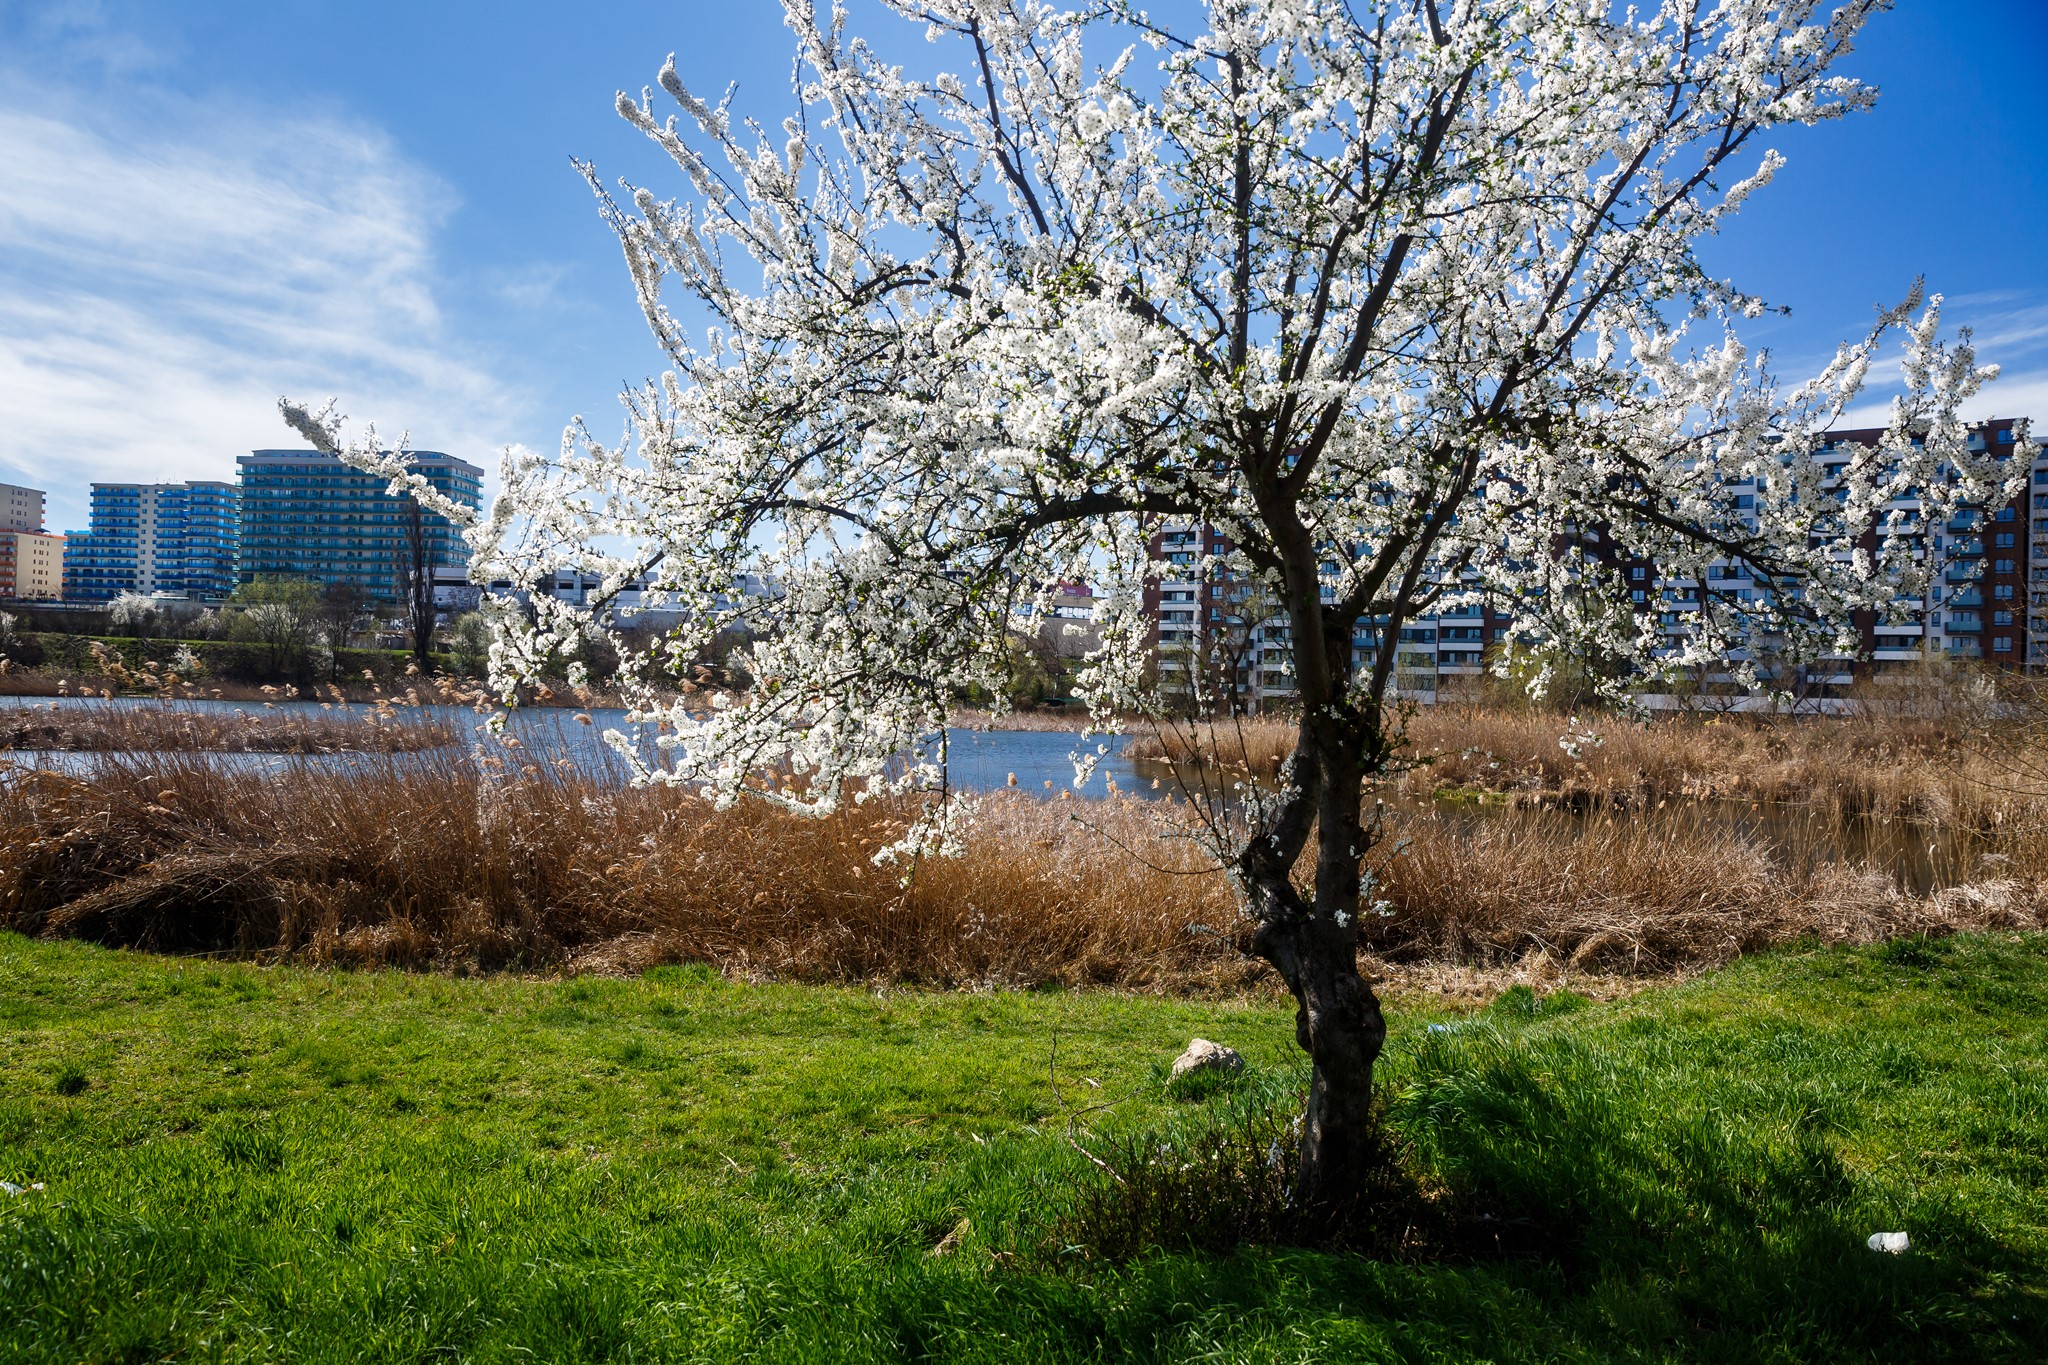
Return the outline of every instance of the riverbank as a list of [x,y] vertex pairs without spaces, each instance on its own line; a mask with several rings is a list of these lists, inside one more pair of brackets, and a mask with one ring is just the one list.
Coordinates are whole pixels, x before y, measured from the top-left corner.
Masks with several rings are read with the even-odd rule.
[[[1870,814],[1910,819],[1939,818],[1982,824],[1989,810],[2029,784],[2014,781],[2012,753],[1987,747],[1988,730],[2022,741],[2047,738],[2040,716],[2019,714],[1997,721],[1961,705],[1914,714],[1875,710],[1838,716],[1629,717],[1613,715],[1567,717],[1521,709],[1447,704],[1416,709],[1403,718],[1392,771],[1381,788],[1413,799],[1445,793],[1547,807],[1643,811],[1705,801],[1824,806],[1848,817]],[[1295,723],[1277,717],[1206,723],[1169,723],[1135,736],[1127,752],[1134,759],[1271,781],[1294,745]]]
[[189,707],[117,706],[105,702],[86,705],[0,706],[0,752],[67,753],[95,752],[148,753],[264,753],[309,755],[412,751],[448,747],[462,741],[456,727],[440,716],[419,714],[419,708],[369,704],[356,711],[278,709],[274,703],[253,704],[246,709],[198,710]]
[[[421,674],[401,655],[396,665],[384,670],[342,674],[316,681],[254,682],[214,677],[182,678],[153,666],[132,668],[60,670],[0,666],[0,699],[95,699],[124,701],[206,701],[259,704],[304,701],[357,706],[453,705],[491,708],[498,703],[483,679],[445,673]],[[536,690],[522,705],[538,709],[618,708],[622,699],[605,689],[571,688],[565,684]]]
[[[0,666],[0,698],[71,698],[208,700],[259,704],[284,700],[312,699],[352,705],[407,704],[408,693],[429,703],[494,707],[497,701],[482,678],[439,673],[423,675],[398,667],[381,674],[336,674],[325,681],[260,683],[215,678],[183,679],[167,685],[161,674],[124,668],[125,676],[106,673],[92,667],[68,670]],[[1000,731],[1079,733],[1090,723],[1084,707],[1069,706],[995,712],[973,707],[955,707],[949,721],[958,728]],[[570,688],[566,683],[536,691],[522,702],[527,707],[567,709],[620,709],[625,699],[606,688]],[[665,701],[685,700],[685,694],[672,694]]]
[[[749,985],[694,968],[614,981],[364,974],[196,962],[0,936],[0,998],[11,1040],[1,1059],[0,1208],[0,1264],[11,1268],[0,1355],[26,1362],[148,1358],[875,1360],[1657,1360],[2029,1359],[2048,1330],[2048,1039],[2048,940],[2000,936],[1772,956],[1608,1006],[1517,992],[1466,1015],[1401,998],[1382,1075],[1391,1123],[1448,1212],[1506,1230],[1506,1257],[1454,1241],[1390,1261],[1308,1250],[1153,1250],[1125,1260],[1094,1254],[1072,1210],[1101,1177],[1067,1141],[1067,1109],[1117,1101],[1080,1117],[1075,1135],[1095,1150],[1200,1151],[1193,1135],[1293,1104],[1299,1079],[1290,1008],[1270,998],[1170,1001],[1099,992],[934,993]],[[1164,1063],[1195,1034],[1241,1049],[1247,1075],[1206,1102],[1174,1099]],[[1871,1233],[1902,1230],[1906,1255],[1869,1251]]]
[[[876,800],[812,820],[748,802],[723,811],[686,790],[627,788],[550,749],[541,733],[515,748],[358,754],[341,770],[318,758],[280,758],[241,768],[205,753],[87,754],[63,768],[17,769],[0,781],[0,928],[155,949],[413,969],[630,972],[665,963],[703,962],[752,979],[995,987],[1108,986],[1167,994],[1271,989],[1267,968],[1245,957],[1231,888],[1190,839],[1189,808],[1176,801],[1046,799],[1028,783],[985,796],[964,855],[901,868],[872,861],[917,812],[909,800]],[[1476,973],[1551,985],[1684,974],[1799,941],[1852,944],[1971,930],[2048,928],[2048,852],[2029,804],[1987,829],[1965,833],[1813,808],[1804,816],[1726,805],[1599,813],[1447,803],[1390,804],[1365,862],[1372,888],[1360,940],[1380,975]],[[1947,840],[1943,859],[1923,859],[1927,839]]]

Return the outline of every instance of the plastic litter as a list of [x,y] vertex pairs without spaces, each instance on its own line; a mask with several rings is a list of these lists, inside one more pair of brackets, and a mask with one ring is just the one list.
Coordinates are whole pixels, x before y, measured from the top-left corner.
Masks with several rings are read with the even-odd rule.
[[0,1191],[11,1196],[19,1196],[26,1193],[43,1191],[45,1187],[43,1182],[38,1182],[25,1186],[6,1181],[0,1179]]
[[1873,1233],[1867,1240],[1867,1246],[1872,1250],[1896,1255],[1905,1253],[1910,1248],[1910,1240],[1907,1232],[1903,1231]]

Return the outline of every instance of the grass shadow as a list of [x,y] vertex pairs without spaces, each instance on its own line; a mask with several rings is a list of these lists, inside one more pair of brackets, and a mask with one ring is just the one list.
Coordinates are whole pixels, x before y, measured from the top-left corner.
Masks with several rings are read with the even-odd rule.
[[[1510,993],[1483,1016],[1424,1029],[1399,1043],[1384,1062],[1386,1124],[1456,1219],[1448,1241],[1374,1258],[1274,1248],[1276,1221],[1242,1216],[1269,1206],[1245,1195],[1246,1102],[1285,1105],[1287,1094],[1254,1085],[1221,1113],[1222,1157],[1199,1169],[1212,1150],[1169,1134],[1152,1138],[1165,1197],[1087,1203],[1097,1231],[1127,1234],[1151,1216],[1150,1239],[1108,1236],[1105,1247],[1220,1248],[1231,1226],[1250,1244],[1222,1256],[1151,1253],[1126,1264],[1124,1337],[1163,1339],[1187,1328],[1189,1303],[1246,1331],[1309,1319],[1360,1342],[1358,1358],[2033,1361],[2048,1341],[2048,1261],[2023,1194],[2048,1134],[2048,1087],[2036,1064],[2021,1072],[1961,1027],[1979,993],[2042,1017],[2042,944],[1961,938],[1924,950],[1792,955],[1739,969],[1728,984],[1608,1012],[1572,998]],[[2015,1150],[2008,1160],[1959,1171],[1932,1163],[1936,1149],[1980,1132]],[[1874,1231],[1910,1230],[1911,1251],[1889,1256],[1865,1244]],[[1256,1134],[1270,1139],[1288,1110],[1277,1107]],[[1948,1018],[1949,1028],[1918,1028],[1924,1014]],[[1762,986],[1782,1000],[1767,1008],[1751,992]],[[1198,1209],[1204,1190],[1217,1200],[1206,1222]]]

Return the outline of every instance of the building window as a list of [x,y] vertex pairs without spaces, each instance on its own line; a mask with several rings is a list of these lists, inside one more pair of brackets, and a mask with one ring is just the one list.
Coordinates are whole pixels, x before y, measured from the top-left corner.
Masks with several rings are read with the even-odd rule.
[[2001,636],[1994,639],[1993,644],[1993,652],[1998,653],[2007,653],[2012,651],[2012,641],[2010,637]]
[[1633,581],[1643,581],[1646,577],[1646,568],[1642,566],[1635,566],[1630,569],[1630,579]]
[[2008,506],[2001,509],[1996,519],[2001,522],[2010,522],[2016,520],[2016,513],[2014,507]]
[[2008,583],[1994,586],[1993,593],[1994,598],[2005,600],[2013,599],[2015,592],[2014,587]]
[[2002,558],[1996,560],[1994,564],[1994,572],[2002,574],[2009,574],[2015,572],[2015,560]]
[[2011,626],[2014,622],[2014,612],[2007,610],[1998,610],[1993,613],[1993,624],[2000,626]]

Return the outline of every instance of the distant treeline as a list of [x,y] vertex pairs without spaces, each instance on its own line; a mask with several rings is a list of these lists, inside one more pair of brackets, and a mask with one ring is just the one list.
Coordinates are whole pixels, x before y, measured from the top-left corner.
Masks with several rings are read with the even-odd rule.
[[[366,672],[386,686],[402,683],[412,659],[410,651],[354,648],[301,650],[283,658],[270,645],[241,641],[86,636],[21,630],[6,654],[22,667],[88,676],[101,671],[93,645],[112,651],[126,668],[139,671],[146,667],[157,674],[179,673],[185,682],[200,683],[208,679],[241,683],[314,685],[331,681],[362,682]],[[453,674],[459,672],[454,654],[437,653],[432,656],[433,672]]]

